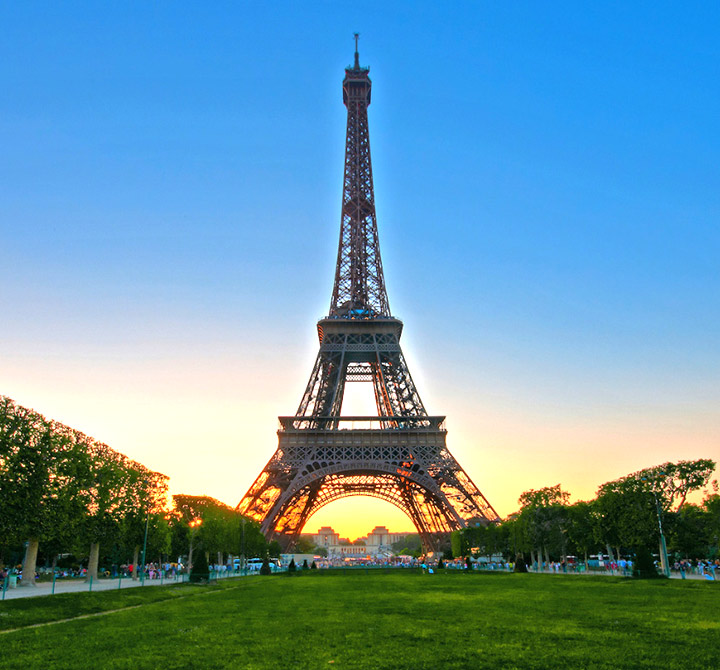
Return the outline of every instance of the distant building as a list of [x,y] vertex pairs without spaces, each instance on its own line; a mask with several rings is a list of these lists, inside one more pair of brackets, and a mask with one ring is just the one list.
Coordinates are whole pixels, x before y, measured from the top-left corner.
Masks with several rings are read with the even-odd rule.
[[[355,545],[344,539],[330,527],[321,527],[316,534],[303,534],[302,537],[312,542],[317,546],[327,549],[328,557],[354,557],[386,555],[392,555],[392,544],[402,540],[412,533],[392,533],[384,526],[376,526],[366,537],[358,538]],[[363,540],[364,544],[358,542]]]

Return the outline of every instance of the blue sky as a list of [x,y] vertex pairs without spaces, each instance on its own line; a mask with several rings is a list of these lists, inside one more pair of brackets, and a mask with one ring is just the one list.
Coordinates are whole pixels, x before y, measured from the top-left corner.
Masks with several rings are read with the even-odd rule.
[[[95,436],[171,476],[177,491],[212,494],[234,505],[275,448],[275,416],[295,412],[317,351],[314,322],[328,310],[338,235],[345,119],[341,95],[342,69],[352,61],[352,33],[359,30],[361,62],[370,66],[373,89],[370,124],[379,229],[391,309],[405,324],[404,347],[422,396],[431,413],[448,414],[449,446],[501,514],[510,513],[523,489],[561,483],[578,497],[588,497],[604,481],[659,461],[720,456],[720,274],[719,6],[714,3],[354,3],[30,3],[0,8],[0,147],[0,392]],[[226,466],[185,467],[197,458]],[[352,514],[338,502],[337,526]],[[384,506],[365,524],[383,523]]]

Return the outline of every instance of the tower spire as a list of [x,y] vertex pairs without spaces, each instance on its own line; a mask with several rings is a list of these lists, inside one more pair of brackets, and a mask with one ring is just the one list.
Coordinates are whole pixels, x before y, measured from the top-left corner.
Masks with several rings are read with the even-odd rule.
[[371,100],[371,82],[368,68],[360,67],[357,46],[359,33],[355,33],[356,47],[354,68],[346,67],[343,83],[343,101],[347,108],[346,143],[340,237],[335,278],[329,313],[333,317],[370,318],[380,316],[389,317],[390,313],[381,260],[375,208],[367,108]]

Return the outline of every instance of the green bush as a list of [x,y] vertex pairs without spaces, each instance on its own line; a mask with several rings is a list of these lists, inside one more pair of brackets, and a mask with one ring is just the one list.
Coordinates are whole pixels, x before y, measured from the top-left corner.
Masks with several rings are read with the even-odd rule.
[[518,573],[527,573],[528,571],[526,563],[523,554],[518,553],[515,558],[514,566],[513,568],[513,572]]
[[260,569],[260,575],[270,575],[272,572],[270,567],[269,560],[267,556],[265,556],[262,565]]
[[290,563],[288,566],[288,573],[295,573],[297,569],[297,567],[295,563],[294,558],[292,558]]
[[442,558],[440,558],[440,560],[438,561],[437,568],[435,568],[439,570],[445,568],[445,566]]
[[317,569],[317,566],[315,561],[313,559],[313,561],[310,567],[312,569]]
[[635,560],[633,564],[633,578],[650,579],[659,578],[663,576],[659,574],[656,568],[651,554],[647,547],[643,545],[637,548],[635,554]]
[[308,570],[309,568],[309,566],[306,558],[303,563],[302,568],[304,570]]
[[209,580],[209,570],[206,553],[201,547],[197,554],[197,557],[192,566],[189,579],[191,583],[207,583]]

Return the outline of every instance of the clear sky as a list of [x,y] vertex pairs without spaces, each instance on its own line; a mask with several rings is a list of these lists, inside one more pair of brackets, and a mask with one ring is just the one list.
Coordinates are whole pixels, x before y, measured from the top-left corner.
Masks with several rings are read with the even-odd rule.
[[[447,416],[449,448],[502,516],[515,511],[521,491],[560,483],[577,499],[590,498],[601,483],[663,461],[720,456],[720,131],[720,6],[716,3],[414,2],[223,3],[219,2],[4,3],[0,14],[0,392],[105,442],[170,477],[173,492],[208,494],[235,505],[277,447],[277,416],[295,413],[317,352],[315,322],[328,311],[339,229],[345,121],[340,85],[353,51],[352,32],[359,31],[361,62],[371,68],[373,99],[369,114],[379,230],[391,310],[405,322],[403,348],[428,411]],[[327,523],[353,538],[380,524],[407,531],[410,522],[388,504],[356,497],[332,504],[310,519],[306,531]]]

